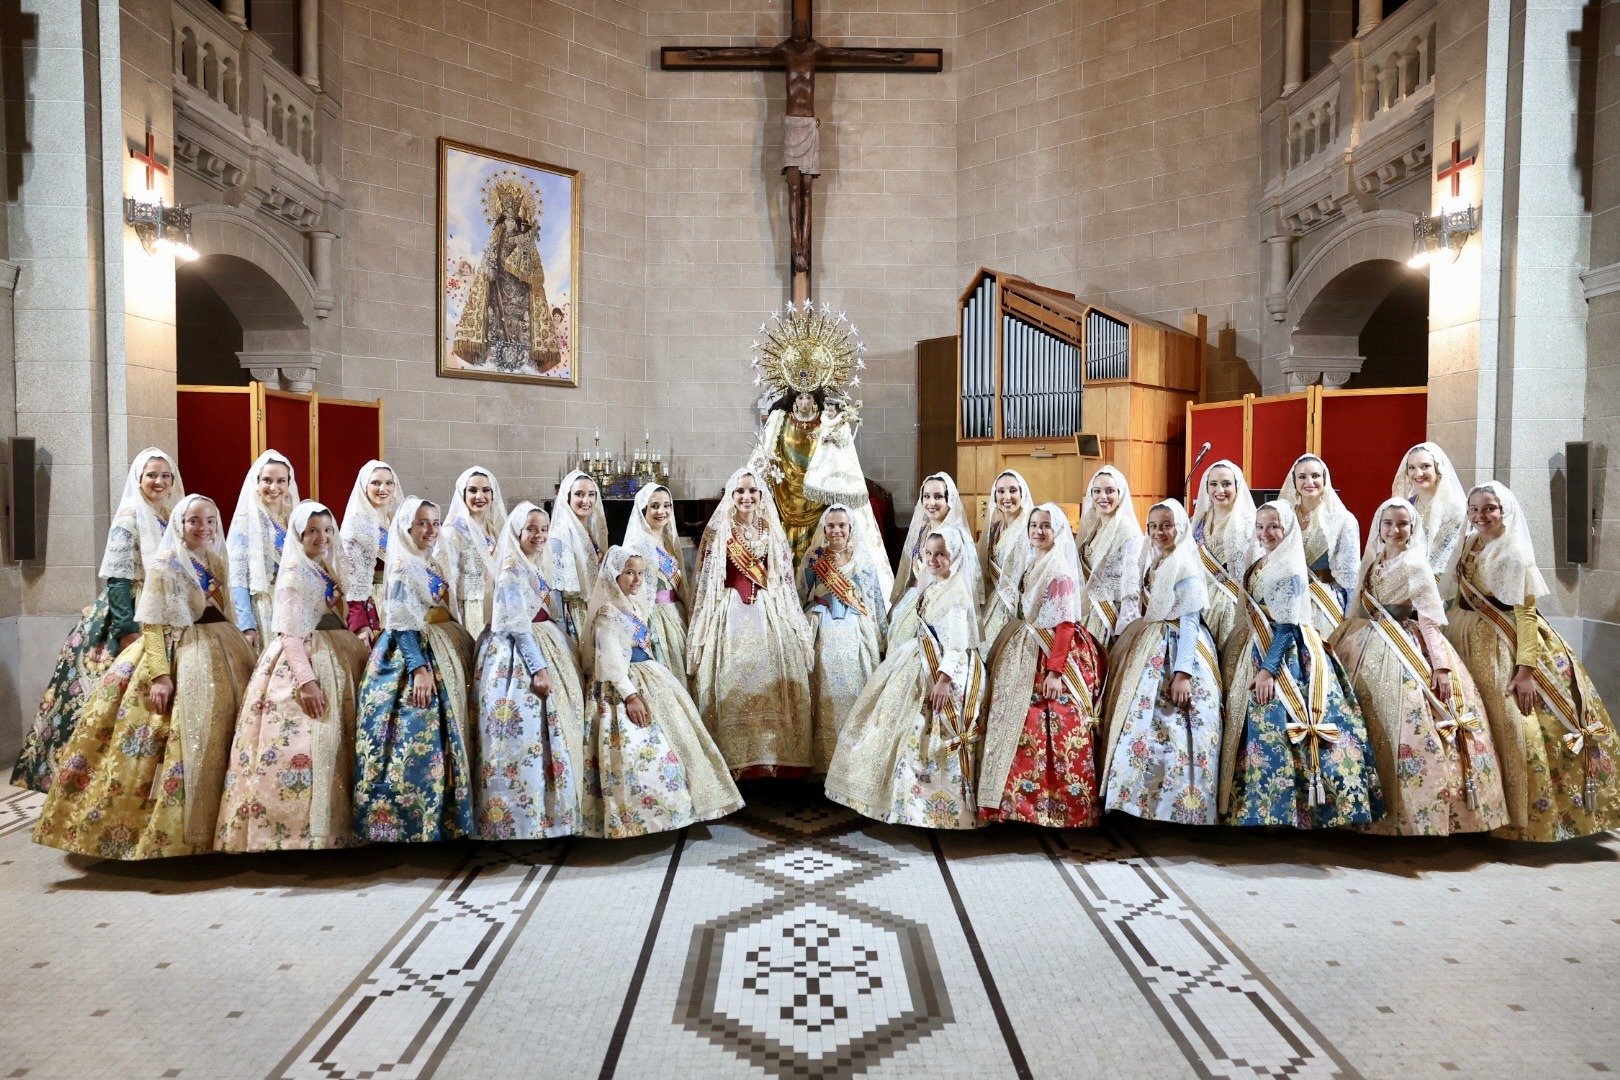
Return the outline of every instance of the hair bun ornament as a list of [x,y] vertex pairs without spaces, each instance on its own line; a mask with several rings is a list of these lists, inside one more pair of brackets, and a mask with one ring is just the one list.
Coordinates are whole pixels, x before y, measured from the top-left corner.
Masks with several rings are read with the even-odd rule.
[[844,312],[833,313],[825,302],[818,309],[808,298],[799,307],[790,302],[784,311],[773,311],[770,320],[758,328],[759,337],[751,344],[755,354],[752,365],[757,371],[755,384],[769,387],[776,394],[822,391],[836,392],[859,383],[858,372],[865,369],[865,348],[855,327]]

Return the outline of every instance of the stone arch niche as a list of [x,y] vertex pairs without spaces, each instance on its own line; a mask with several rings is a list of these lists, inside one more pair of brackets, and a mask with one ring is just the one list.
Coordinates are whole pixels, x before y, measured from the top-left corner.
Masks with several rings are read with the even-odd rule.
[[[312,388],[327,351],[334,351],[328,338],[338,330],[325,319],[332,307],[332,296],[321,291],[305,263],[279,235],[247,213],[233,207],[212,205],[193,208],[192,243],[200,258],[176,266],[177,334],[183,364],[190,370],[209,374],[214,384],[243,385],[250,377],[275,388],[306,392]],[[232,340],[231,320],[241,338],[233,357],[224,357],[222,343]],[[235,372],[226,370],[234,362]]]
[[[1317,383],[1336,389],[1354,385],[1425,385],[1427,380],[1427,275],[1406,265],[1412,250],[1411,214],[1383,211],[1363,216],[1319,248],[1292,278],[1286,297],[1287,307],[1284,325],[1290,327],[1280,366],[1289,391]],[[1402,356],[1379,355],[1369,368],[1363,346],[1364,331],[1368,342],[1399,350]],[[1408,326],[1419,307],[1418,293],[1422,294],[1421,319]]]

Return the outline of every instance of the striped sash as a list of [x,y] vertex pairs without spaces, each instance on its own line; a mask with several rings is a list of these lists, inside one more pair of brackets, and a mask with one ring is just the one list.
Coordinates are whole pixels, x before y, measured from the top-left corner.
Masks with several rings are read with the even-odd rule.
[[[948,700],[943,710],[936,714],[942,721],[948,739],[946,749],[957,754],[965,784],[971,797],[974,787],[973,739],[979,734],[979,711],[976,704],[982,692],[983,668],[981,664],[969,663],[969,685],[963,689],[963,707],[970,713],[965,719],[957,710],[954,697]],[[941,672],[943,649],[931,627],[925,623],[920,626],[918,635],[921,651],[929,674],[928,685],[930,689]],[[922,705],[926,716],[930,706],[926,690]]]
[[[1276,679],[1278,696],[1291,719],[1285,730],[1291,744],[1308,743],[1311,771],[1308,802],[1312,807],[1329,801],[1321,776],[1320,755],[1322,746],[1336,744],[1342,736],[1341,730],[1326,718],[1326,661],[1320,636],[1313,627],[1303,624],[1299,628],[1302,645],[1310,661],[1307,687],[1302,690],[1287,665],[1281,665]],[[1269,619],[1251,595],[1245,593],[1247,614],[1262,656],[1269,652],[1274,636]]]
[[[1595,808],[1595,765],[1591,752],[1597,742],[1609,738],[1611,733],[1600,717],[1593,714],[1584,699],[1574,701],[1555,676],[1539,661],[1532,671],[1533,680],[1539,695],[1557,717],[1566,730],[1562,740],[1568,752],[1575,756],[1585,755],[1586,779],[1584,800],[1589,811]],[[1493,628],[1515,658],[1518,652],[1516,624],[1459,568],[1457,579],[1460,595]],[[1573,675],[1576,662],[1565,652],[1565,657]],[[1571,684],[1579,696],[1579,680],[1572,677]]]
[[728,556],[734,565],[759,588],[765,588],[767,579],[767,571],[764,561],[754,555],[735,535],[728,539],[726,547]]
[[1237,586],[1203,543],[1199,543],[1197,547],[1204,567],[1209,576],[1222,590],[1226,592],[1235,604],[1242,604]]
[[838,565],[832,554],[824,554],[811,565],[820,582],[847,607],[864,616],[870,616],[871,613],[853,582]]
[[[1094,727],[1100,722],[1093,708],[1090,691],[1076,662],[1079,649],[1071,647],[1064,661],[1064,666],[1060,675],[1083,721],[1089,726]],[[1055,631],[1030,625],[1031,629],[1039,640],[1041,648],[1047,656],[1052,655],[1055,647]],[[1042,665],[1039,670],[1044,671],[1049,670]],[[1077,625],[1076,634],[1082,632]]]
[[1322,612],[1328,616],[1334,626],[1344,621],[1346,613],[1329,585],[1316,577],[1313,572],[1307,572],[1310,596],[1313,602]]
[[1436,729],[1443,741],[1455,738],[1464,775],[1464,785],[1468,808],[1477,808],[1477,791],[1470,760],[1468,733],[1482,733],[1485,729],[1483,721],[1464,703],[1460,703],[1458,687],[1454,685],[1450,703],[1442,702],[1432,688],[1433,669],[1429,661],[1402,630],[1400,622],[1364,586],[1361,591],[1362,602],[1372,617],[1371,622],[1383,635],[1406,671],[1416,682],[1436,713]]

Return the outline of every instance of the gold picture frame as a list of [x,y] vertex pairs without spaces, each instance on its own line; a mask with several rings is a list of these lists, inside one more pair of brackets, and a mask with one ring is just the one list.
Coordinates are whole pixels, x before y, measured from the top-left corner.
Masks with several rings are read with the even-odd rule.
[[437,216],[438,291],[437,315],[437,374],[442,377],[479,379],[572,387],[579,386],[578,309],[581,215],[579,171],[440,137],[438,141]]

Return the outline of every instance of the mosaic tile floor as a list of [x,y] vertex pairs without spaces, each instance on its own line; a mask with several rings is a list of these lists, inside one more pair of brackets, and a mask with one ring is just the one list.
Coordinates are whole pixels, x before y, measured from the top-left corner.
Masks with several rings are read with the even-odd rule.
[[870,823],[792,784],[745,789],[749,807],[728,821],[639,841],[476,844],[118,865],[71,858],[27,842],[38,796],[0,794],[0,1077],[367,1078],[474,1077],[855,1077],[1273,1078],[1582,1077],[1620,1071],[1620,844],[1614,837],[1547,848],[1472,839],[1433,842],[1162,828],[1121,820],[1104,829],[1065,833],[1013,828],[935,835]]

